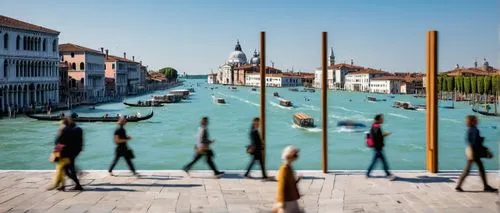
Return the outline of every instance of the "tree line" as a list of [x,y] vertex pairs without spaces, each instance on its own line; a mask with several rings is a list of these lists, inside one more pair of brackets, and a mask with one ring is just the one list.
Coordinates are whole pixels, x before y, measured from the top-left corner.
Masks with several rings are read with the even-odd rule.
[[441,92],[456,92],[468,95],[473,94],[496,95],[500,95],[500,76],[473,76],[469,77],[459,76],[447,76],[443,75],[438,77],[438,87]]

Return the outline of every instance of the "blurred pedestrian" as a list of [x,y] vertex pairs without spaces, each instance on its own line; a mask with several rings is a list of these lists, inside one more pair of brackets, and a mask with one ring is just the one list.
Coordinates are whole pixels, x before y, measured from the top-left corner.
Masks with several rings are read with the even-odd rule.
[[276,177],[277,181],[277,188],[276,203],[273,209],[273,213],[297,213],[302,212],[299,207],[298,201],[300,198],[300,196],[297,185],[300,180],[300,177],[296,178],[291,164],[298,159],[299,153],[300,150],[294,146],[288,146],[283,150],[282,155],[283,163],[280,168]]
[[384,122],[384,118],[382,114],[377,114],[374,119],[374,122],[371,127],[369,135],[373,141],[374,143],[372,149],[373,147],[374,152],[374,156],[368,169],[366,175],[368,177],[370,177],[371,172],[373,169],[378,159],[380,159],[383,165],[383,168],[385,172],[387,177],[392,178],[394,178],[390,172],[389,169],[388,163],[385,157],[383,150],[385,143],[384,138],[391,134],[388,132],[383,132],[381,126]]
[[468,128],[466,136],[467,147],[466,149],[467,161],[464,169],[455,189],[460,192],[464,191],[461,187],[465,179],[469,174],[472,164],[472,163],[476,163],[478,167],[480,176],[482,180],[484,191],[489,192],[497,192],[498,190],[488,185],[485,170],[481,158],[492,158],[493,156],[489,150],[483,145],[484,137],[481,137],[479,131],[477,127],[478,121],[477,117],[473,115],[468,115],[466,118],[466,123]]
[[197,143],[195,146],[195,154],[193,160],[182,168],[184,171],[189,174],[189,171],[194,164],[204,156],[206,157],[206,161],[211,170],[213,171],[215,176],[220,177],[225,173],[217,170],[215,163],[213,161],[214,153],[212,149],[209,148],[211,144],[215,143],[215,140],[209,139],[207,127],[209,122],[208,121],[208,117],[203,117],[201,120],[197,139]]
[[63,131],[63,140],[67,140],[65,144],[66,144],[68,151],[68,157],[70,161],[65,167],[65,172],[68,177],[74,181],[75,185],[71,190],[77,190],[82,191],[83,189],[79,181],[78,177],[78,173],[76,167],[76,159],[83,149],[84,142],[83,141],[83,131],[80,127],[76,125],[74,119],[78,117],[76,113],[72,113],[67,119],[68,123],[67,127]]
[[115,157],[108,171],[111,176],[113,176],[112,170],[113,170],[117,163],[120,158],[120,157],[124,157],[127,164],[133,175],[138,176],[139,176],[134,167],[132,160],[135,157],[132,150],[128,147],[128,143],[132,138],[131,136],[127,135],[126,131],[124,128],[127,122],[126,118],[122,117],[120,117],[118,121],[118,128],[115,130],[114,135],[114,142],[115,142],[117,146],[115,152]]
[[55,143],[55,146],[48,160],[56,164],[56,169],[55,171],[53,184],[46,190],[51,190],[56,189],[64,192],[65,188],[64,167],[68,164],[70,160],[67,156],[67,149],[65,146],[65,142],[62,138],[64,129],[68,126],[68,121],[65,117],[61,120],[61,124],[57,132]]
[[244,176],[246,177],[250,177],[250,172],[256,160],[257,161],[258,161],[260,165],[262,173],[262,178],[265,179],[267,178],[265,167],[263,160],[263,154],[262,156],[263,148],[262,143],[261,136],[259,132],[260,123],[260,119],[258,117],[253,119],[252,124],[250,131],[250,137],[251,143],[247,148],[247,153],[251,154],[252,159],[251,159],[247,168],[247,170]]

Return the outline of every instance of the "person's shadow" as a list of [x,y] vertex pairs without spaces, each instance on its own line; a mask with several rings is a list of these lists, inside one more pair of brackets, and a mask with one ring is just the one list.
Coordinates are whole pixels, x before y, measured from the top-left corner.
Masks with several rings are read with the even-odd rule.
[[427,176],[423,175],[425,176],[418,176],[415,178],[400,177],[396,176],[391,180],[394,181],[401,181],[413,183],[451,183],[456,182],[451,179],[452,178],[446,177],[435,177]]

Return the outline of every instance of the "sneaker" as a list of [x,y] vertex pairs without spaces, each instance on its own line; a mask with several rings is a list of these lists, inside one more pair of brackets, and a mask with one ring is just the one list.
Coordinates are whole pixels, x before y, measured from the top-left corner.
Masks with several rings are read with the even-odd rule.
[[225,173],[226,172],[219,171],[215,173],[215,176],[218,178],[222,177]]
[[189,170],[188,169],[184,167],[182,170],[183,170],[189,178],[190,175]]
[[58,185],[52,185],[46,188],[47,191],[54,190],[59,188]]
[[71,189],[71,190],[76,191],[83,191],[83,187],[80,185],[78,185],[72,188]]
[[457,186],[456,188],[455,186],[455,190],[458,192],[463,192],[464,191],[461,187]]
[[137,177],[138,178],[142,176],[138,173],[136,172],[133,172],[133,176]]
[[498,192],[498,189],[493,188],[490,186],[486,186],[484,189],[485,192]]
[[57,187],[56,190],[61,191],[65,191],[65,186],[59,186],[61,187]]
[[111,176],[115,176],[114,175],[112,172],[109,172],[107,173]]
[[243,177],[246,178],[251,179],[252,177],[248,174],[244,174]]

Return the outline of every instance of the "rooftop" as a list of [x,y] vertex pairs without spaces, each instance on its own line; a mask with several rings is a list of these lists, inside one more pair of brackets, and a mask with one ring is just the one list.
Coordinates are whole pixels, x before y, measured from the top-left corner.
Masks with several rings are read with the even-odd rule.
[[29,23],[25,22],[12,18],[6,16],[0,15],[0,26],[12,28],[17,29],[27,30],[31,31],[48,33],[50,34],[59,35],[60,32],[47,28]]
[[125,58],[112,55],[109,55],[105,57],[105,61],[107,62],[111,62],[118,61],[122,62],[135,63],[139,64],[139,62],[133,61]]
[[381,74],[392,75],[389,73],[381,70],[377,70],[372,68],[363,68],[362,70],[354,72],[347,74],[348,75],[366,74]]
[[455,69],[441,73],[439,74],[444,74],[450,76],[460,76],[465,74],[478,75],[482,76],[491,75],[498,73],[498,70],[494,69],[492,70],[494,71],[486,71],[482,69],[476,68],[455,68]]
[[405,79],[404,77],[391,75],[388,75],[386,76],[377,77],[372,79],[370,80],[399,80],[404,81]]
[[59,47],[59,51],[62,52],[79,52],[92,53],[100,55],[105,55],[99,51],[89,48],[85,47],[70,43],[66,43],[64,44],[60,44]]

